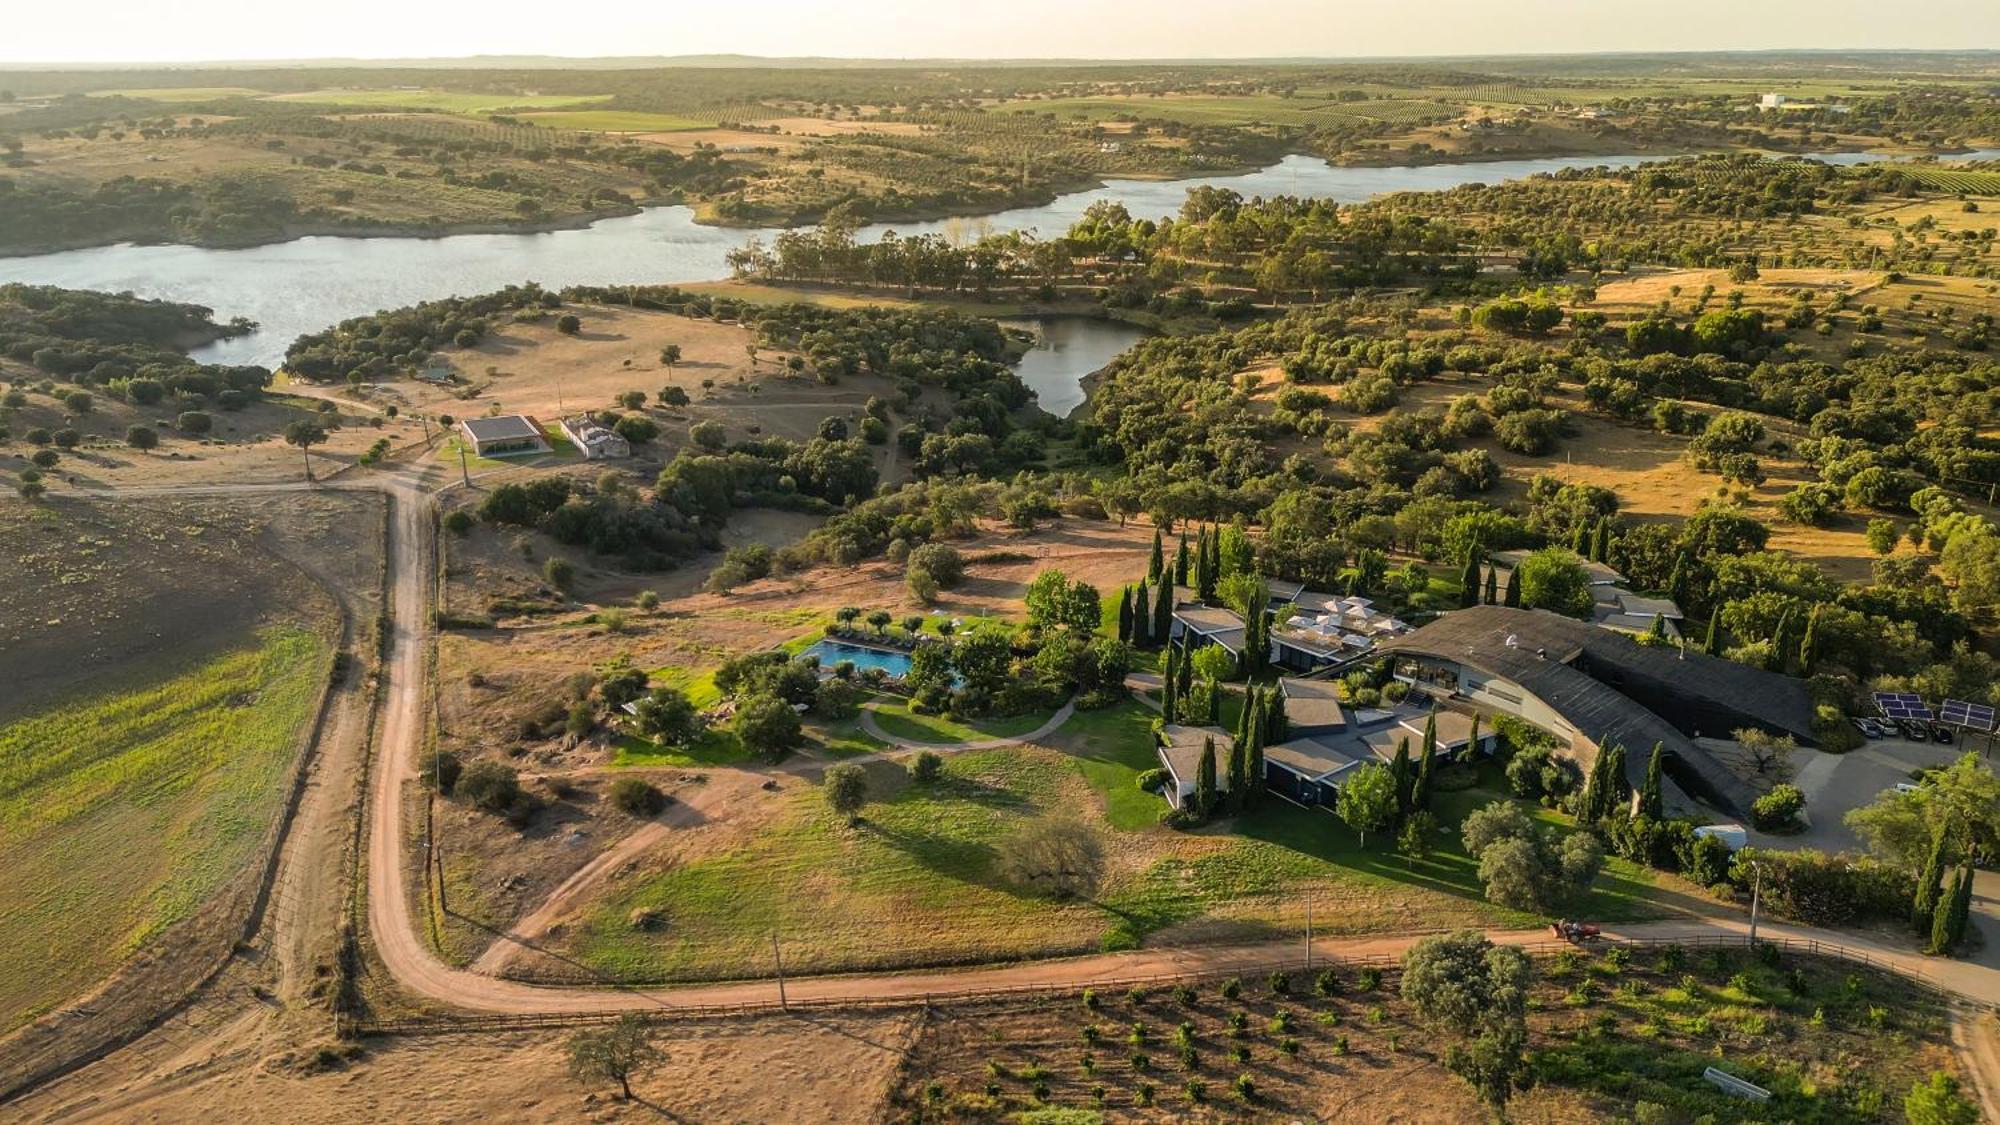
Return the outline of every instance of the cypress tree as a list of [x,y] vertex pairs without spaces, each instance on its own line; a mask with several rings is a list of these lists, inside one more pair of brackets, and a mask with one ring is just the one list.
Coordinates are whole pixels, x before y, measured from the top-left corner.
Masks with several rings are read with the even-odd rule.
[[1468,550],[1460,575],[1460,608],[1470,607],[1478,603],[1479,581],[1479,565],[1477,547]]
[[1650,755],[1638,815],[1656,820],[1663,819],[1663,768],[1664,746],[1663,742],[1657,742]]
[[1133,587],[1128,584],[1120,590],[1117,612],[1117,636],[1119,641],[1128,644],[1132,642],[1134,619],[1132,605]]
[[1820,617],[1820,607],[1816,606],[1809,615],[1799,647],[1798,658],[1800,672],[1804,675],[1810,675],[1817,660],[1820,643],[1818,628]]
[[1576,816],[1578,821],[1586,825],[1594,824],[1603,815],[1601,810],[1607,804],[1605,793],[1608,774],[1607,767],[1612,754],[1612,747],[1602,747],[1593,761],[1584,786],[1576,805]]
[[1418,760],[1415,777],[1412,785],[1411,806],[1412,811],[1428,810],[1430,804],[1432,779],[1437,748],[1436,714],[1434,708],[1426,724],[1421,753]]
[[1167,645],[1171,643],[1172,635],[1172,622],[1175,596],[1173,582],[1163,581],[1157,585],[1151,632],[1152,642],[1157,645]]
[[1230,748],[1228,766],[1228,806],[1236,812],[1246,807],[1247,801],[1249,748],[1247,739],[1232,739]]
[[1687,553],[1684,551],[1677,553],[1666,589],[1668,595],[1678,606],[1684,600],[1686,592],[1686,581]]
[[1414,775],[1407,736],[1399,740],[1396,752],[1391,764],[1391,771],[1396,783],[1398,821],[1406,818],[1410,811],[1413,793]]
[[1709,618],[1703,649],[1706,654],[1719,657],[1722,653],[1722,638],[1720,622],[1725,606],[1717,606]]
[[1151,648],[1154,640],[1151,627],[1152,613],[1147,582],[1141,581],[1132,588],[1129,609],[1132,616],[1131,643],[1137,648]]
[[1648,638],[1656,642],[1665,643],[1668,639],[1665,618],[1663,614],[1657,613],[1648,629]]
[[1767,669],[1771,671],[1783,671],[1786,663],[1787,643],[1787,629],[1791,616],[1791,610],[1787,609],[1781,616],[1770,638],[1770,651],[1767,661]]
[[1954,932],[1954,920],[1957,910],[1957,902],[1962,890],[1969,890],[1969,881],[1962,867],[1954,876],[1949,889],[1934,911],[1927,952],[1936,955],[1949,955],[1957,944],[1959,934]]
[[1239,711],[1238,719],[1235,725],[1233,737],[1237,741],[1245,741],[1248,736],[1248,728],[1253,716],[1253,706],[1258,690],[1254,685],[1246,689],[1243,704]]
[[1217,584],[1219,580],[1219,546],[1216,533],[1212,530],[1203,532],[1198,542],[1197,557],[1197,575],[1198,597],[1206,604],[1214,604],[1217,597]]
[[1969,922],[1970,907],[1975,871],[1969,858],[1961,862],[1958,873],[1958,878],[1950,905],[1949,938],[1954,948],[1963,941]]
[[1608,518],[1600,517],[1596,523],[1590,547],[1590,561],[1605,562],[1605,556],[1608,545]]
[[1215,745],[1212,737],[1205,737],[1197,775],[1195,797],[1198,815],[1205,819],[1212,814],[1216,800],[1216,785],[1217,769]]
[[1191,562],[1189,545],[1184,530],[1179,538],[1174,570],[1174,583],[1183,586],[1188,586],[1191,575]]
[[1487,605],[1493,605],[1498,603],[1497,577],[1497,568],[1489,567],[1486,570],[1483,603]]
[[1944,871],[1946,866],[1946,842],[1944,833],[1937,832],[1926,864],[1919,880],[1912,908],[1912,925],[1919,936],[1927,936],[1931,933],[1935,915],[1942,897]]
[[1508,582],[1503,604],[1508,607],[1517,608],[1521,607],[1521,593],[1517,570],[1510,570]]
[[1580,556],[1586,556],[1589,549],[1591,527],[1580,520],[1574,528],[1571,545],[1572,551]]
[[1191,651],[1184,647],[1177,665],[1178,674],[1177,679],[1178,694],[1185,698],[1192,688],[1193,680],[1193,666],[1191,658]]
[[1152,541],[1148,564],[1147,580],[1155,584],[1159,581],[1164,565],[1163,546],[1161,532],[1156,525]]
[[1286,696],[1281,688],[1274,688],[1267,694],[1265,745],[1281,744],[1289,740],[1290,731],[1288,715],[1286,709]]
[[1605,783],[1601,788],[1600,807],[1594,819],[1599,819],[1621,813],[1630,806],[1630,788],[1625,776],[1626,752],[1622,745],[1615,744],[1606,752]]
[[1162,718],[1168,724],[1176,723],[1178,718],[1178,702],[1177,698],[1178,682],[1178,648],[1169,644],[1164,669],[1162,693]]
[[1257,698],[1256,711],[1251,722],[1246,757],[1246,772],[1245,807],[1254,807],[1259,803],[1264,789],[1265,769],[1264,763],[1265,697],[1261,693]]

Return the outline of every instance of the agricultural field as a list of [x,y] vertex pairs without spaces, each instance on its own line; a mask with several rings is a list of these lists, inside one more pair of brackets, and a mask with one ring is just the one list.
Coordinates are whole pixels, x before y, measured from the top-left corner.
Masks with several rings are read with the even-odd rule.
[[22,714],[0,728],[0,862],[10,874],[0,892],[0,1030],[9,1030],[85,990],[155,941],[168,928],[191,917],[268,843],[270,828],[289,791],[286,781],[328,678],[332,650],[327,637],[305,627],[272,626],[239,650],[190,666],[174,660],[121,690],[84,690],[58,705]]
[[[920,1122],[1063,1107],[1114,1123],[1176,1119],[1479,1120],[1487,1114],[1470,1088],[1441,1067],[1450,1038],[1421,1023],[1400,994],[1400,970],[1337,963],[1309,974],[1296,967],[1283,978],[1212,978],[1175,988],[1119,989],[935,1009],[907,1054],[890,1120]],[[1507,1116],[1518,1121],[1620,1120],[1646,1105],[1663,1120],[1881,1120],[1913,1085],[1950,1063],[1949,1013],[1941,1002],[1898,979],[1796,954],[1758,960],[1739,950],[1707,951],[1667,946],[1585,956],[1570,953],[1536,958],[1537,981],[1528,999],[1530,1086],[1514,1095]],[[1766,1106],[1732,1099],[1700,1078],[1713,1065],[1771,1090]]]
[[272,95],[269,100],[346,107],[430,110],[469,115],[517,110],[550,109],[589,104],[609,100],[609,94],[573,95],[554,95],[464,92],[424,89],[322,89],[310,91]]
[[557,129],[609,133],[665,133],[713,128],[717,122],[682,115],[631,111],[594,109],[525,113],[517,115],[523,120],[539,126]]
[[1066,120],[1110,121],[1139,119],[1175,121],[1190,124],[1236,126],[1269,125],[1319,126],[1350,119],[1408,124],[1456,115],[1462,107],[1424,99],[1395,98],[1350,100],[1281,97],[1274,95],[1226,95],[1170,94],[1153,96],[1058,97],[1003,104],[999,109],[1005,112],[1047,114]]
[[14,875],[0,891],[0,1026],[9,1029],[90,989],[139,954],[136,989],[177,987],[236,937],[286,784],[327,685],[339,634],[336,599],[356,621],[370,621],[380,587],[382,504],[370,496],[319,495],[109,502],[62,500],[0,506],[0,532],[9,568],[0,592],[0,787],[0,859]]
[[199,102],[240,97],[259,97],[263,91],[241,86],[215,86],[206,87],[121,88],[93,91],[90,96],[99,97],[122,97],[170,103],[183,102]]

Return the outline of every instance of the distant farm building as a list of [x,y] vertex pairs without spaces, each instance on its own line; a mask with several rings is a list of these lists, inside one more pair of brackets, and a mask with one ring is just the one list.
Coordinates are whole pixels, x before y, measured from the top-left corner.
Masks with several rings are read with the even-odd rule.
[[562,419],[560,424],[563,432],[575,445],[586,460],[625,458],[631,454],[629,442],[624,438],[586,414]]
[[1757,108],[1766,110],[1782,108],[1789,104],[1790,100],[1786,95],[1778,93],[1765,93],[1760,96]]
[[531,417],[523,415],[500,415],[460,421],[459,429],[479,456],[500,456],[524,453],[544,453],[551,450],[539,424]]

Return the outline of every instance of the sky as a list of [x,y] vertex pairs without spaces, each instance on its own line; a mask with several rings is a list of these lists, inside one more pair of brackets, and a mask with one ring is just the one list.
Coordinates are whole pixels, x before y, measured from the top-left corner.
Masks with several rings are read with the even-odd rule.
[[1922,0],[1904,7],[1873,0],[1205,0],[992,0],[977,4],[939,0],[598,0],[576,7],[539,0],[344,0],[335,4],[251,3],[244,0],[88,0],[75,4],[25,0],[0,19],[0,64],[444,57],[503,54],[586,57],[738,53],[771,57],[952,58],[1105,58],[1338,57],[1797,48],[2000,48],[2000,0]]

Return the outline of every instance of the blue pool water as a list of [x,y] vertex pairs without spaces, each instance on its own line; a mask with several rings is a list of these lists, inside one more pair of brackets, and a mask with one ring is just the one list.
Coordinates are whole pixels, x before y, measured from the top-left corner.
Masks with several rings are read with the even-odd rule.
[[912,665],[911,657],[906,653],[853,645],[831,640],[821,640],[800,654],[816,656],[822,668],[830,669],[842,661],[849,661],[859,670],[881,667],[889,676],[900,678],[908,673]]

